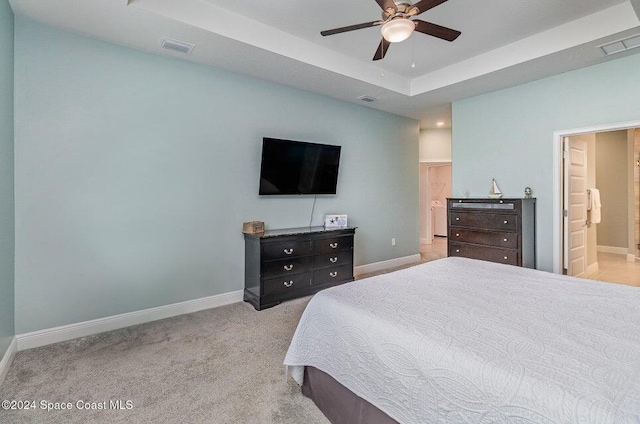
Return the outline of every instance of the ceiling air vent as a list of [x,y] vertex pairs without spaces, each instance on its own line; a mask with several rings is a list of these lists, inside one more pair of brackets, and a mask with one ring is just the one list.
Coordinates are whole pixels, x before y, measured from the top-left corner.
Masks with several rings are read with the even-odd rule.
[[191,52],[195,46],[195,45],[166,37],[161,38],[161,45],[163,48],[175,51],[186,54],[192,53]]
[[364,95],[357,98],[357,99],[361,101],[370,103],[379,100],[379,98],[372,96],[368,95]]
[[604,53],[606,55],[610,55],[622,52],[633,48],[640,47],[640,35],[635,35],[624,39],[609,43],[604,45],[598,46]]

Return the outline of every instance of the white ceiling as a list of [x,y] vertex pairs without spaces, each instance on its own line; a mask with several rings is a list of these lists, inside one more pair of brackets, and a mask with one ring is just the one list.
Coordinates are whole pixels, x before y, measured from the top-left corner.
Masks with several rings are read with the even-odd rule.
[[[371,60],[381,38],[379,26],[326,37],[320,36],[320,31],[380,19],[381,9],[374,0],[226,0],[10,0],[14,12],[70,31],[143,50],[218,67],[352,102],[365,93],[381,99],[368,106],[421,120],[422,128],[433,128],[439,120],[450,126],[450,103],[455,100],[522,83],[622,56],[638,53],[640,48],[607,58],[597,49],[598,45],[640,32],[640,0],[451,0],[420,15],[421,19],[462,31],[462,35],[452,43],[415,32],[406,42],[393,44],[384,60],[375,62]],[[162,49],[159,40],[163,35],[194,44],[196,48],[188,56]]]

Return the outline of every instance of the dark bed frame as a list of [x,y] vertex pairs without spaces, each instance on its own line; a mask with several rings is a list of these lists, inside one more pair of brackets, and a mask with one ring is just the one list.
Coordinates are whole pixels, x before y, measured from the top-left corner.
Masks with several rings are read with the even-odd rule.
[[302,392],[306,397],[310,398],[329,420],[333,424],[399,424],[395,420],[373,405],[355,394],[326,373],[316,368],[307,366],[304,371],[304,380],[302,388]]

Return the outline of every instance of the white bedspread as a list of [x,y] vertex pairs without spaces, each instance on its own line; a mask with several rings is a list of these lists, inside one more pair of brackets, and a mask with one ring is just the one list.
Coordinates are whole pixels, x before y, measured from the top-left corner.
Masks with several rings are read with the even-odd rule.
[[544,272],[461,258],[448,258],[324,290],[314,296],[304,312],[284,361],[301,385],[303,365],[317,367],[401,423],[521,423],[640,424],[640,288],[567,277]]

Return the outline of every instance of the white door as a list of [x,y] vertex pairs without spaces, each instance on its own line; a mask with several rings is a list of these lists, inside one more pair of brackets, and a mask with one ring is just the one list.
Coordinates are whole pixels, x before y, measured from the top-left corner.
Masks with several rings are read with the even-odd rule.
[[565,262],[564,266],[567,270],[567,274],[573,276],[584,276],[587,265],[586,255],[587,243],[587,189],[586,185],[587,179],[587,142],[577,137],[566,137],[564,145],[565,182],[564,187],[564,208],[567,214],[564,220],[565,248]]

